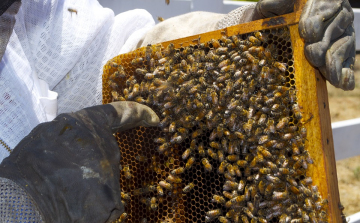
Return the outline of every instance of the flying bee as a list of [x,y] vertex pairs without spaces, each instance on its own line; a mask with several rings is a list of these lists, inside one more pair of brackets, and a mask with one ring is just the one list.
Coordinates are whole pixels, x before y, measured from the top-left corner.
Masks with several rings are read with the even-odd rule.
[[130,171],[130,167],[127,165],[125,165],[123,169],[124,173],[126,179],[131,179],[133,176]]
[[183,188],[182,192],[183,190],[183,193],[187,193],[191,191],[193,189],[194,189],[195,186],[194,183],[191,183],[187,185]]
[[186,165],[185,166],[186,171],[187,170],[191,168],[195,161],[195,157],[190,157],[187,161]]
[[205,171],[210,172],[212,171],[212,166],[209,161],[205,158],[204,157],[201,161],[204,167]]

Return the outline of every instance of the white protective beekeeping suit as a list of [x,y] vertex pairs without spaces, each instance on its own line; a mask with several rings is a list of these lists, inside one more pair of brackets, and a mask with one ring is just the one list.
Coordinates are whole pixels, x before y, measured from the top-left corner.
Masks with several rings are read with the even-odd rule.
[[[51,121],[58,113],[73,112],[85,107],[101,104],[102,98],[102,69],[107,60],[119,54],[127,52],[134,48],[144,34],[156,24],[151,15],[145,10],[132,10],[115,16],[112,10],[103,7],[95,0],[62,1],[58,0],[36,1],[24,1],[15,17],[16,22],[4,54],[0,64],[0,139],[11,149],[37,125],[42,122]],[[0,163],[9,153],[4,145],[0,143]]]

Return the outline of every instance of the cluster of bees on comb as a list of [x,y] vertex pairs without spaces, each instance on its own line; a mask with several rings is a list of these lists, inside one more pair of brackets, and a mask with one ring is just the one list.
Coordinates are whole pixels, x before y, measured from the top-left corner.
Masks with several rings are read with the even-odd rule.
[[[311,177],[305,176],[308,165],[314,163],[304,147],[307,131],[303,124],[309,120],[303,120],[300,108],[296,101],[296,88],[289,83],[287,64],[279,61],[279,46],[268,39],[277,33],[267,32],[257,32],[245,35],[224,36],[220,39],[176,49],[171,42],[165,49],[160,45],[148,45],[143,55],[133,59],[131,63],[135,70],[135,74],[128,74],[123,66],[111,60],[107,65],[117,70],[109,76],[108,83],[114,101],[134,101],[147,105],[155,110],[161,119],[159,126],[162,132],[161,136],[153,138],[158,154],[162,156],[172,156],[174,149],[181,150],[179,158],[183,165],[169,171],[168,175],[156,183],[131,191],[133,199],[138,199],[152,211],[158,211],[158,200],[165,196],[172,196],[171,190],[178,189],[185,197],[192,193],[198,185],[184,176],[193,170],[195,165],[200,165],[203,173],[221,176],[220,189],[205,203],[209,204],[199,222],[262,222],[298,223],[303,222],[327,222],[327,200],[321,198],[317,186],[313,185]],[[131,179],[132,175],[129,165],[124,165],[123,172],[126,179]],[[121,193],[124,201],[131,199],[126,193]],[[137,156],[137,160],[147,161],[146,157]],[[151,222],[144,217],[141,222]],[[159,218],[159,222],[169,222],[164,220]],[[120,222],[125,221],[126,215]],[[119,86],[120,81],[124,86]]]

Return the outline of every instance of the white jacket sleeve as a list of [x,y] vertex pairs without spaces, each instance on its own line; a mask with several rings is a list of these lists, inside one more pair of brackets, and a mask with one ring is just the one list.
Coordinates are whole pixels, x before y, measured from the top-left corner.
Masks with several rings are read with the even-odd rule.
[[[119,54],[133,49],[145,33],[156,24],[151,16],[146,10],[132,10],[115,16],[112,10],[103,7],[95,0],[85,0],[69,1],[55,0],[41,1],[23,1],[16,18],[15,26],[4,55],[0,63],[0,139],[12,148],[38,124],[45,121],[50,121],[57,113],[72,112],[90,106],[101,104],[102,98],[102,69],[107,60]],[[9,154],[5,149],[0,145],[0,161]]]

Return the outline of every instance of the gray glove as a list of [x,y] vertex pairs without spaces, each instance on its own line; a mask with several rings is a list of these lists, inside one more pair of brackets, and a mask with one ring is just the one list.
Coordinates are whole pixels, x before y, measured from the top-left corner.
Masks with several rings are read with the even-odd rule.
[[306,56],[313,65],[319,68],[324,77],[334,86],[346,90],[353,90],[355,86],[354,73],[353,68],[355,60],[355,34],[353,26],[354,14],[348,0],[308,0],[306,4],[300,19],[299,28],[300,35],[306,41],[305,52]]
[[157,116],[149,107],[133,102],[118,102],[109,104],[91,107],[69,114],[61,114],[51,122],[43,123],[34,128],[31,133],[20,142],[13,151],[0,165],[0,177],[10,179],[25,190],[35,202],[45,222],[59,223],[68,222],[84,222],[88,223],[111,222],[118,218],[124,209],[120,199],[119,168],[120,155],[118,145],[112,134],[117,131],[121,131],[139,126],[155,126],[160,122]]

